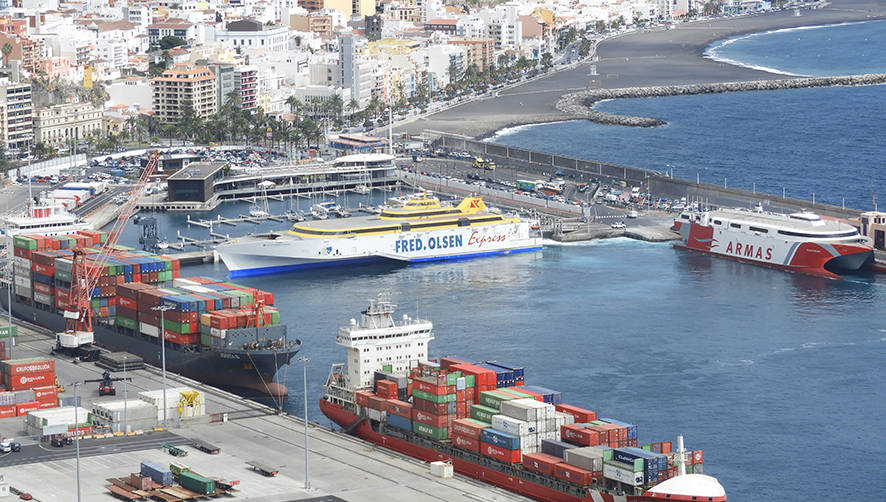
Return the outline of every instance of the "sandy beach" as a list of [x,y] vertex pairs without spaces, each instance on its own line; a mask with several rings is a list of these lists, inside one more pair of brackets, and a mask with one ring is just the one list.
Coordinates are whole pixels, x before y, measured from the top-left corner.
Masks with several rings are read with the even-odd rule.
[[660,85],[729,82],[784,78],[780,75],[718,62],[703,57],[703,51],[715,41],[745,34],[787,28],[886,18],[886,3],[881,0],[836,0],[817,10],[803,10],[798,17],[791,11],[680,24],[672,30],[659,29],[631,33],[604,41],[598,47],[597,77],[590,76],[590,63],[585,63],[503,91],[497,96],[467,103],[420,119],[398,128],[398,132],[418,134],[427,129],[477,137],[487,136],[502,128],[519,125],[564,120],[575,118],[558,111],[554,106],[562,95],[592,87],[617,88]]

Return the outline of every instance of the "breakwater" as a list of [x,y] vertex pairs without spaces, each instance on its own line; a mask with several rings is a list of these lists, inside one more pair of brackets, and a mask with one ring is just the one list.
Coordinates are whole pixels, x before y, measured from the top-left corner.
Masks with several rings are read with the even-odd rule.
[[596,102],[611,99],[661,97],[685,95],[756,91],[766,91],[820,87],[873,85],[886,83],[886,74],[865,74],[859,75],[779,79],[773,80],[663,86],[658,86],[612,89],[592,89],[565,95],[555,105],[560,111],[595,122],[605,124],[638,127],[657,127],[667,123],[659,119],[646,117],[616,115],[594,110],[593,106]]

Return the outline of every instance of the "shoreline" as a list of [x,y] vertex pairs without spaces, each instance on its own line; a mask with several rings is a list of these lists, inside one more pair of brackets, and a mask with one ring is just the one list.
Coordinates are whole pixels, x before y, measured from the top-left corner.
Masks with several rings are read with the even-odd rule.
[[683,23],[670,30],[661,29],[631,32],[599,42],[597,49],[596,75],[590,75],[591,62],[585,61],[575,66],[511,88],[495,97],[476,100],[419,119],[397,130],[411,134],[422,134],[426,129],[484,139],[492,137],[505,128],[534,124],[583,119],[583,117],[565,113],[555,106],[563,97],[580,91],[626,89],[641,87],[683,86],[785,79],[785,75],[724,63],[704,56],[705,50],[715,42],[750,34],[786,29],[886,19],[886,6],[873,0],[846,0],[833,2],[814,10],[802,10],[800,18],[788,11]]

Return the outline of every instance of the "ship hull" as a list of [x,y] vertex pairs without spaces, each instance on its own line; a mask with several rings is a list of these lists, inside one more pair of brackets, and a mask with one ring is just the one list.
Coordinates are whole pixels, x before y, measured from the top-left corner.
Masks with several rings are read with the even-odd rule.
[[[350,429],[351,434],[378,445],[427,462],[438,461],[451,462],[455,472],[465,475],[539,501],[552,502],[649,502],[660,500],[650,496],[615,495],[588,488],[584,496],[577,496],[517,477],[455,457],[400,439],[383,434],[373,430],[367,419],[362,419],[342,406],[320,398],[319,405],[324,415],[344,429]],[[681,500],[681,498],[672,498],[669,500]],[[359,425],[353,426],[359,421]]]
[[414,263],[433,261],[457,260],[538,250],[542,247],[541,238],[532,236],[528,222],[518,222],[477,227],[449,228],[421,232],[397,233],[339,238],[302,238],[286,234],[274,239],[266,239],[251,237],[235,240],[217,247],[218,253],[233,277],[270,274],[303,269],[361,264],[379,261]]
[[[187,352],[167,347],[165,353],[167,371],[215,386],[282,398],[289,393],[285,386],[273,381],[279,368],[288,364],[299,348],[281,349],[277,351],[263,350],[250,351],[234,350],[225,351],[215,350]],[[160,344],[149,338],[129,330],[96,322],[93,326],[94,338],[97,345],[112,351],[124,351],[141,357],[145,363],[158,367],[162,367],[162,352]],[[65,320],[61,315],[26,304],[13,298],[12,312],[16,317],[39,325],[56,332],[65,331]],[[0,304],[6,307],[6,296],[1,295]]]
[[678,220],[673,227],[681,234],[681,241],[675,247],[754,264],[811,275],[841,279],[837,272],[854,272],[860,270],[873,260],[873,252],[870,247],[857,244],[857,239],[817,240],[787,240],[746,233],[734,232],[727,229]]

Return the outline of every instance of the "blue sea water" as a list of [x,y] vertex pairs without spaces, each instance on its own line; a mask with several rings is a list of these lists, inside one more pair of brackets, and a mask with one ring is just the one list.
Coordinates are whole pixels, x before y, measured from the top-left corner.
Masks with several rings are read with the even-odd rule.
[[[886,326],[882,312],[886,297],[885,277],[861,273],[840,281],[798,275],[677,250],[670,245],[617,239],[570,245],[547,244],[543,251],[504,257],[411,266],[381,264],[238,279],[239,283],[272,291],[290,333],[302,339],[308,363],[309,418],[330,425],[316,407],[330,364],[345,360],[345,349],[335,344],[335,335],[381,290],[391,291],[400,313],[427,318],[436,324],[429,354],[504,361],[525,366],[527,382],[560,390],[566,401],[639,426],[640,442],[671,440],[683,433],[688,447],[704,449],[706,472],[716,476],[727,490],[730,501],[868,499],[883,486],[880,465],[886,445],[882,422],[886,412]],[[651,164],[663,170],[666,162],[689,153],[717,160],[727,147],[743,152],[734,165],[752,165],[746,156],[766,146],[769,158],[785,148],[800,154],[804,147],[795,145],[806,133],[782,132],[770,122],[751,138],[754,127],[739,128],[744,134],[732,134],[757,95],[745,94],[730,104],[696,103],[696,116],[720,114],[714,129],[693,129],[688,119],[681,133],[660,144]],[[845,152],[839,163],[795,172],[808,182],[822,179],[835,190],[849,189],[851,179],[877,175],[874,163],[864,172],[854,162],[860,154]],[[295,363],[278,376],[292,390],[283,407],[290,413],[304,414],[301,363]],[[878,129],[848,128],[864,106],[845,116],[845,128],[829,140],[872,148]],[[176,229],[187,235],[206,238],[207,230],[186,227],[184,216],[160,214],[160,233],[173,240]],[[778,156],[753,173],[775,183],[788,168]],[[540,126],[521,141],[545,134],[547,149],[568,147],[562,135]],[[629,130],[615,154],[647,144],[647,131]],[[185,267],[182,274],[224,277],[228,272],[222,264]],[[215,229],[235,235],[285,226],[282,222]],[[229,216],[247,213],[249,204],[227,204],[216,212]],[[711,150],[699,154],[694,146],[713,130],[722,141],[704,140]],[[138,230],[130,225],[123,236],[124,243],[136,245]],[[686,106],[661,105],[669,121]],[[795,103],[827,103],[828,99],[803,97],[798,91]],[[678,175],[689,177],[690,165],[672,161]],[[351,207],[367,199],[351,194],[343,203]],[[836,94],[830,99],[843,102],[863,99]],[[288,204],[272,202],[272,213],[288,208]],[[639,111],[667,100],[647,100]],[[716,177],[720,171],[702,171],[703,179]],[[874,88],[821,91],[865,92]]]
[[[598,103],[596,109],[610,113],[656,117],[668,123],[659,128],[636,128],[575,121],[518,127],[500,132],[491,141],[511,145],[661,171],[671,170],[676,177],[756,191],[870,210],[874,193],[886,190],[886,172],[882,168],[882,160],[886,155],[886,86],[841,87],[617,100]],[[872,45],[869,39],[886,37],[886,21],[785,32],[778,32],[742,39],[719,49],[720,54],[734,59],[753,49],[774,58],[782,54],[783,38],[792,34],[815,40],[829,56],[820,74],[830,74],[832,61],[843,55],[843,62],[836,74],[886,72],[886,44]],[[779,59],[796,65],[779,64],[784,71],[812,73],[807,66],[818,62],[817,52],[806,50],[810,60],[802,62],[790,46],[783,49],[796,57]],[[856,60],[850,56],[863,51],[879,56]],[[864,36],[850,36],[854,29]],[[846,42],[848,46],[836,45],[838,41]]]

